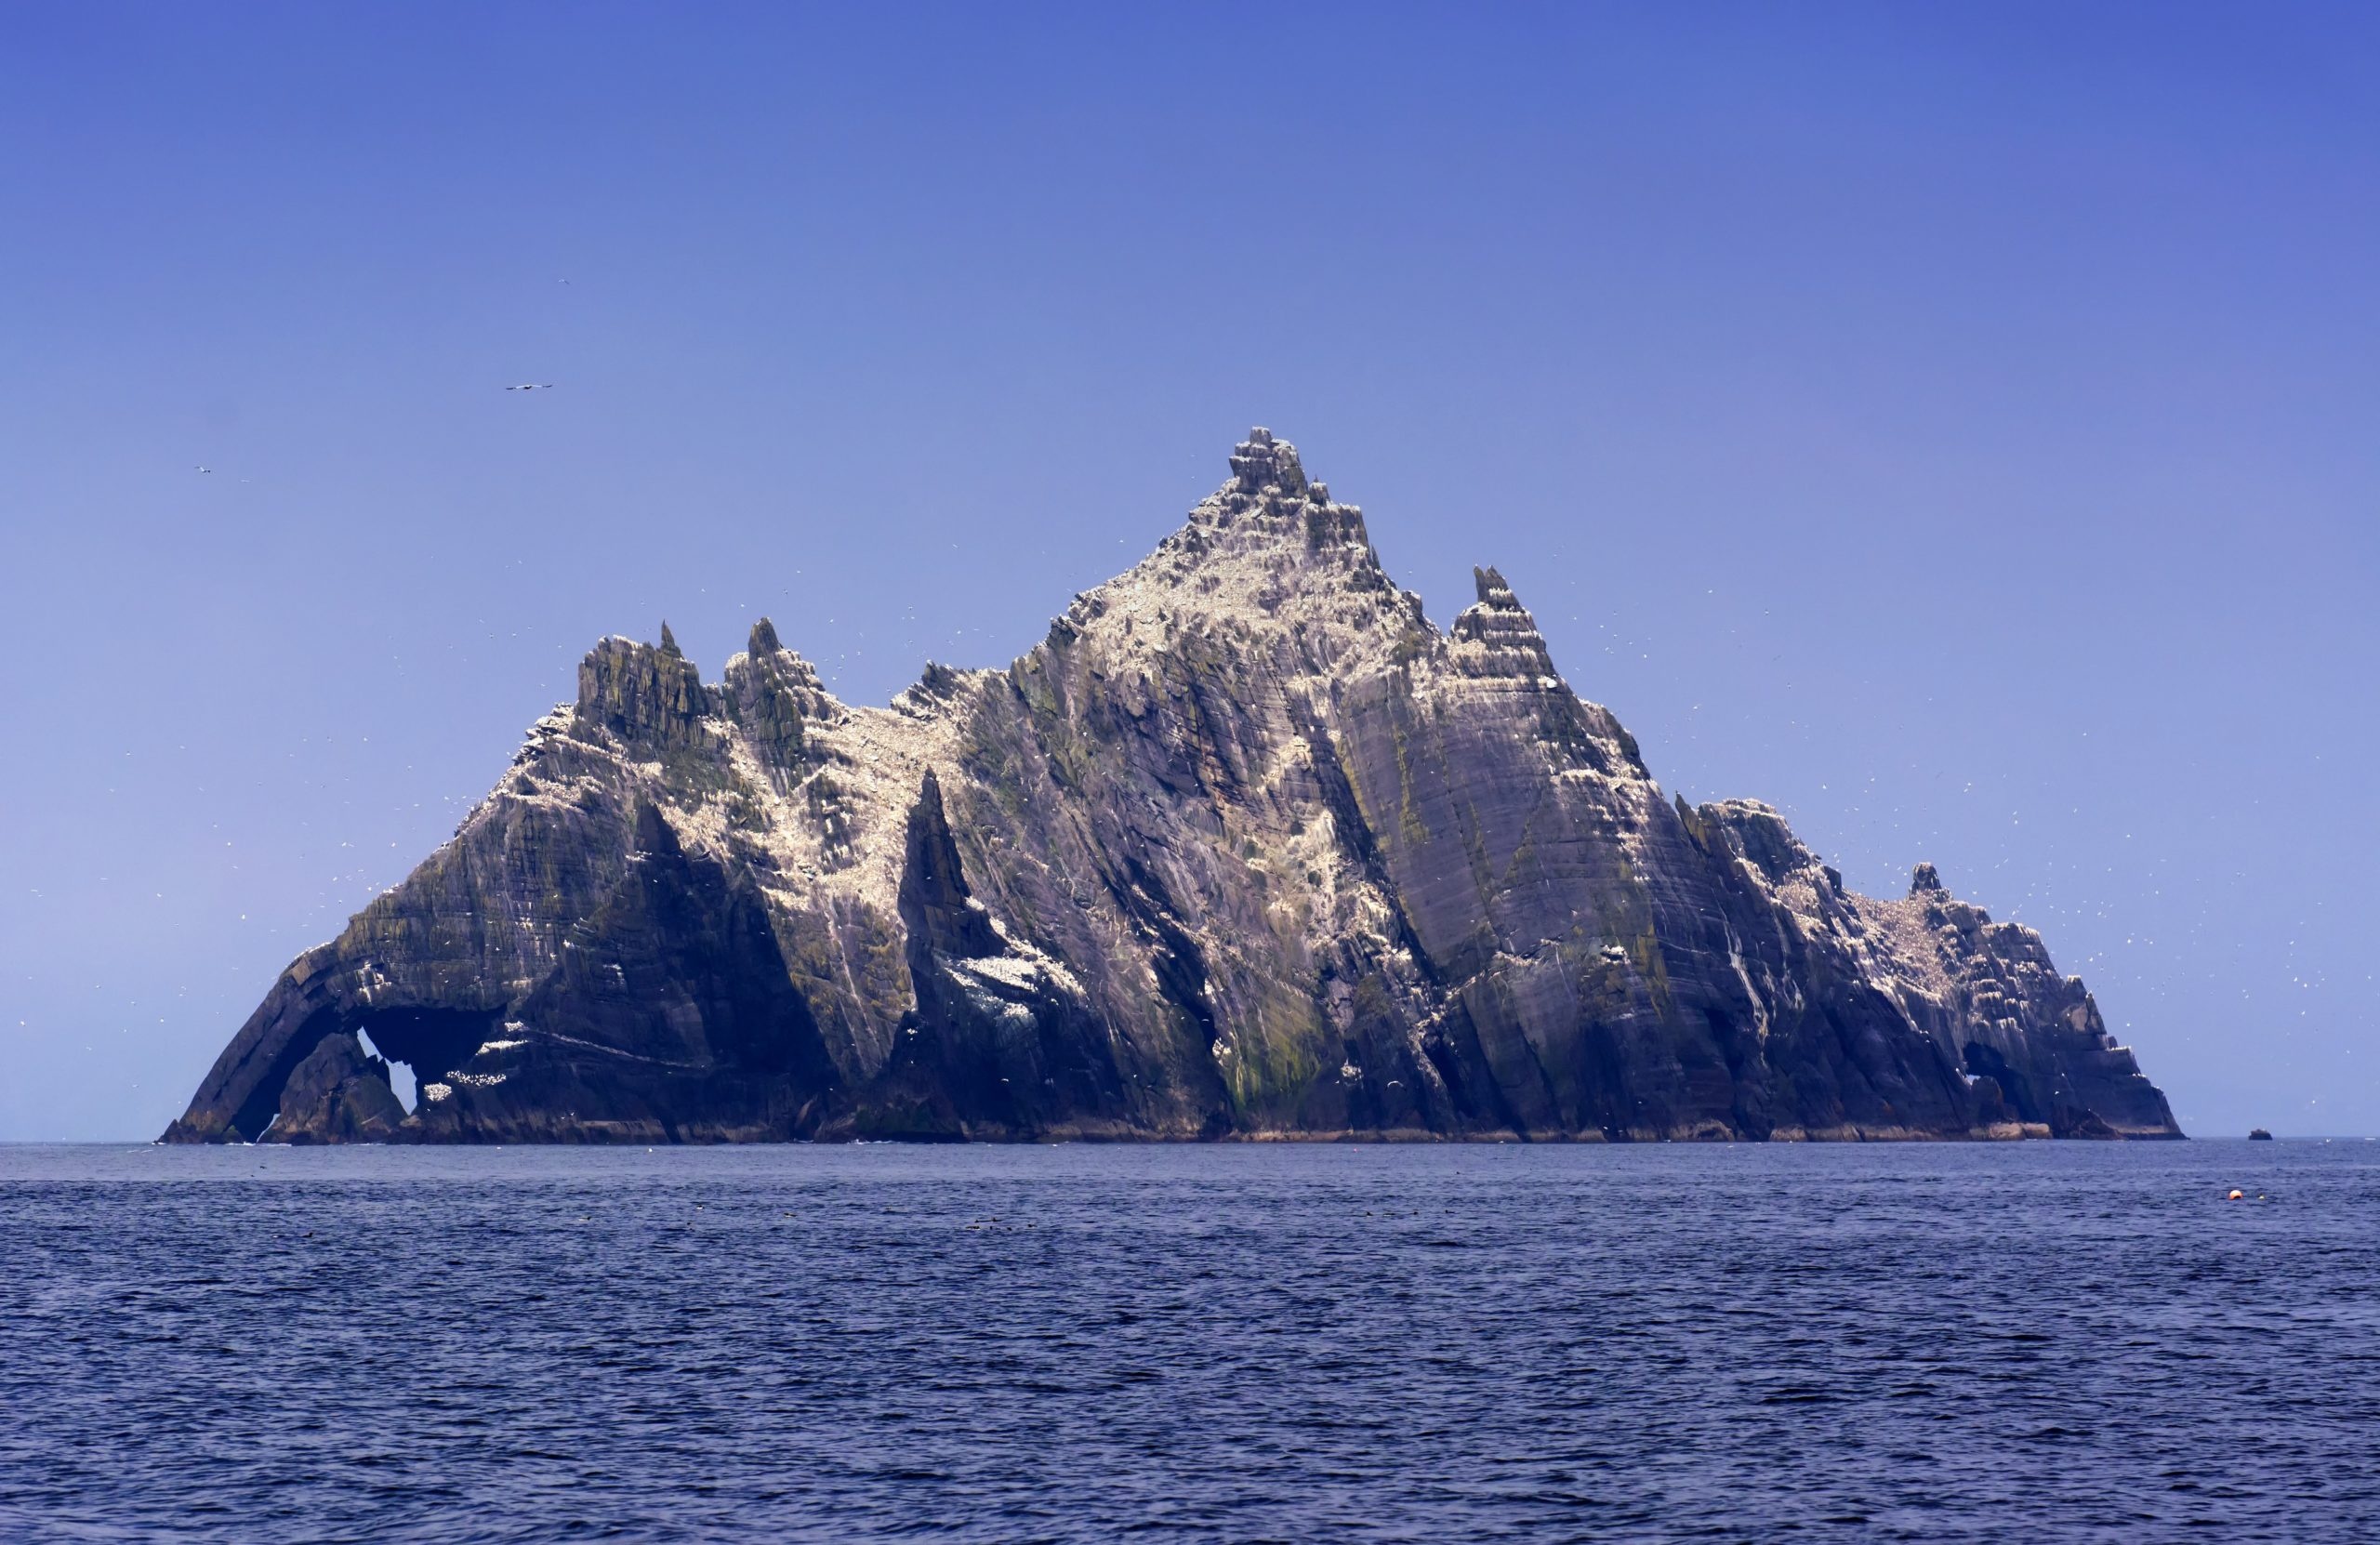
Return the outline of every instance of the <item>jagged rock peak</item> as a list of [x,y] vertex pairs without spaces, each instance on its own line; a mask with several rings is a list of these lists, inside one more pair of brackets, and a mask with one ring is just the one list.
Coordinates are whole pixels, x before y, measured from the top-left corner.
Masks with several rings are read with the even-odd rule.
[[1558,680],[1546,643],[1531,617],[1496,568],[1474,568],[1478,601],[1458,615],[1450,630],[1458,668],[1470,676],[1508,678],[1550,683]]
[[741,728],[755,747],[788,766],[800,757],[806,736],[805,722],[832,722],[841,717],[841,706],[825,689],[813,667],[797,653],[784,648],[771,620],[763,616],[752,627],[746,653],[729,658],[720,696],[726,716]]
[[[1054,619],[1042,649],[1074,654],[1086,648],[1112,662],[1129,656],[1157,662],[1186,636],[1256,632],[1294,638],[1310,657],[1343,669],[1355,658],[1380,658],[1404,649],[1407,657],[1432,647],[1419,596],[1397,589],[1379,562],[1358,506],[1317,499],[1290,446],[1259,427],[1230,458],[1235,476],[1188,511],[1187,520],[1131,570],[1076,596],[1064,616]],[[1300,492],[1289,497],[1285,482]]]
[[1253,495],[1273,487],[1287,496],[1305,494],[1307,482],[1294,446],[1286,441],[1276,441],[1268,428],[1251,428],[1249,439],[1236,446],[1229,461],[1240,491]]
[[[893,697],[889,706],[894,712],[912,719],[933,719],[960,706],[965,700],[964,692],[972,677],[970,672],[928,659],[919,678]],[[1061,618],[1058,626],[1065,626]]]
[[681,657],[682,654],[666,619],[661,624],[659,647],[664,654]]
[[583,658],[578,670],[576,710],[581,721],[598,724],[628,740],[673,745],[690,745],[699,738],[699,721],[718,708],[716,691],[702,684],[698,668],[679,652],[665,625],[663,645],[657,647],[615,635],[602,640]]
[[1734,857],[1752,865],[1770,887],[1798,878],[1805,878],[1824,869],[1817,855],[1794,835],[1779,812],[1762,800],[1736,798],[1704,803],[1694,812],[1720,839]]
[[1474,566],[1474,581],[1477,603],[1492,610],[1519,612],[1523,610],[1510,586],[1494,566],[1482,567]]
[[1929,862],[1921,862],[1914,866],[1909,893],[1911,897],[1946,893],[1946,889],[1938,875],[1936,865]]

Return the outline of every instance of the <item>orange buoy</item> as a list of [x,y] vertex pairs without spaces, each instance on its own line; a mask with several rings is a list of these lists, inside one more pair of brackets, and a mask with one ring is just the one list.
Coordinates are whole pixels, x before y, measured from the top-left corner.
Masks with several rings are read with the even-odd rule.
[[2227,1200],[2241,1200],[2244,1198],[2243,1191],[2234,1188],[2228,1194]]

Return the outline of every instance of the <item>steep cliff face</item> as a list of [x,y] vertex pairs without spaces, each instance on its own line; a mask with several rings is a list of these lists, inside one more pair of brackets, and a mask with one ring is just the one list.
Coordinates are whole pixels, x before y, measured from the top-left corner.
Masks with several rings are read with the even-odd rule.
[[[1623,727],[1564,683],[1529,614],[1493,569],[1446,634],[1382,571],[1358,511],[1305,477],[1292,448],[1259,429],[1232,456],[1233,478],[1136,569],[1078,598],[1043,642],[1002,672],[932,667],[884,709],[840,705],[764,619],[714,687],[676,648],[607,639],[581,665],[578,701],[541,720],[496,789],[418,870],[285,971],[167,1133],[168,1140],[720,1141],[873,1135],[932,1138],[1314,1136],[1639,1139],[2178,1135],[2162,1097],[2109,1036],[2079,980],[2056,974],[2038,935],[1950,898],[1926,865],[1900,901],[1855,896],[1762,804],[1665,799]],[[403,1114],[357,1036],[420,1078],[418,1108]]]

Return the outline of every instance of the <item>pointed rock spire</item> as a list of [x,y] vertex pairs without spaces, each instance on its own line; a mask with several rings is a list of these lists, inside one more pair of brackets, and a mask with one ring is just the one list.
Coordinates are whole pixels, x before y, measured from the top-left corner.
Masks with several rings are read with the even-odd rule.
[[1544,640],[1529,613],[1522,606],[1499,571],[1492,566],[1474,568],[1477,601],[1457,616],[1449,634],[1457,648],[1457,667],[1468,675],[1550,680],[1556,677]]
[[1921,862],[1914,866],[1909,893],[1911,897],[1945,893],[1946,890],[1938,875],[1936,865],[1929,862]]
[[1474,566],[1474,582],[1478,604],[1498,611],[1523,612],[1511,588],[1494,566],[1482,567]]
[[729,660],[721,694],[727,715],[766,756],[788,766],[801,755],[807,720],[829,720],[840,711],[807,661],[783,646],[770,618],[763,616],[751,627],[747,652]]
[[661,624],[659,647],[663,654],[673,656],[681,656],[681,652],[666,619]]
[[898,910],[914,944],[923,944],[929,953],[969,958],[999,955],[1005,950],[984,908],[972,899],[948,824],[938,777],[930,768],[923,775],[919,797],[908,814],[904,870],[897,899]]
[[648,799],[638,801],[634,814],[634,852],[644,857],[676,858],[683,852],[674,829],[658,805]]

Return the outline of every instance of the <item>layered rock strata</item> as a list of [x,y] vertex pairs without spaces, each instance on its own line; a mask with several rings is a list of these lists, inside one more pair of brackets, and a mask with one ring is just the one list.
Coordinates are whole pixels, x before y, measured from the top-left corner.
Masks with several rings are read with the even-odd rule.
[[[885,708],[841,705],[764,619],[713,686],[675,645],[605,639],[580,666],[578,699],[539,720],[494,791],[417,870],[286,970],[218,1059],[167,1140],[704,1142],[875,1136],[933,1139],[1308,1137],[1596,1139],[2179,1136],[2163,1099],[2033,933],[1951,898],[1926,865],[1901,900],[1857,896],[1763,804],[1667,799],[1622,725],[1563,681],[1529,614],[1493,569],[1446,633],[1382,570],[1358,510],[1306,479],[1292,448],[1259,429],[1231,456],[1232,478],[1136,569],[1078,598],[1040,644],[1002,671],[932,667]],[[417,1108],[404,1113],[358,1037],[419,1078]]]

